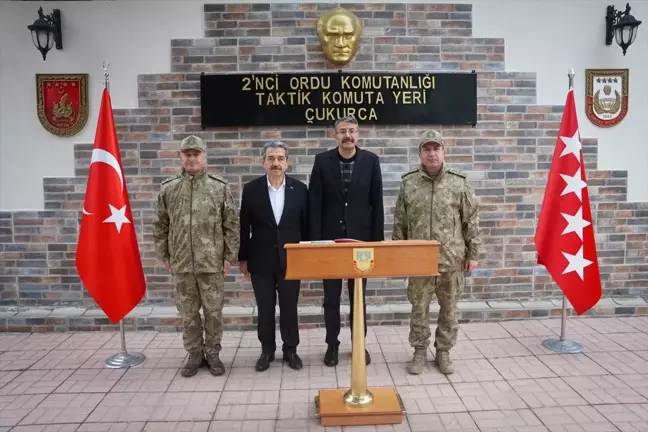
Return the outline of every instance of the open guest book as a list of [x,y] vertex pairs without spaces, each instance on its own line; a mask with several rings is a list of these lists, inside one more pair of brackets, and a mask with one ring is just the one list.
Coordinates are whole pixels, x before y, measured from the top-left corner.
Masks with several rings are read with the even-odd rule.
[[306,241],[300,241],[300,244],[325,244],[340,243],[357,242],[361,242],[361,240],[354,239],[348,238],[339,238],[341,239],[330,240],[326,240]]

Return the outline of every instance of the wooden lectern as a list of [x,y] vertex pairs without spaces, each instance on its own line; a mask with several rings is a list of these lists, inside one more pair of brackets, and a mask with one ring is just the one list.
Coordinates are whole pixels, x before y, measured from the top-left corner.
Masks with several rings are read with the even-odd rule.
[[287,266],[286,279],[293,280],[346,279],[355,279],[354,292],[354,310],[351,384],[351,388],[347,391],[343,389],[330,389],[320,390],[315,400],[316,407],[322,426],[337,426],[399,424],[403,421],[404,407],[402,401],[395,388],[367,388],[365,357],[364,318],[362,278],[377,278],[423,276],[438,276],[438,257],[440,244],[436,241],[412,240],[404,241],[364,242],[349,241],[341,242],[309,242],[284,245],[287,252]]

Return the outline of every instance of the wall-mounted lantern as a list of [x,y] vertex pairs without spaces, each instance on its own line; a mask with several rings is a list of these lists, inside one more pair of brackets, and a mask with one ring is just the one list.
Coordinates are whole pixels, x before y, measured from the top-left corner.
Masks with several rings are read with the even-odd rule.
[[46,60],[46,56],[49,50],[54,46],[60,51],[63,47],[62,40],[61,19],[60,9],[54,9],[52,13],[48,15],[44,15],[42,7],[40,7],[38,11],[39,17],[35,22],[27,27],[31,31],[33,43],[41,53],[44,61]]
[[617,11],[615,7],[611,5],[607,7],[606,22],[606,45],[611,45],[613,38],[615,39],[617,44],[622,48],[624,57],[628,48],[634,41],[636,39],[638,27],[642,22],[637,20],[629,13],[631,8],[627,2],[625,12]]

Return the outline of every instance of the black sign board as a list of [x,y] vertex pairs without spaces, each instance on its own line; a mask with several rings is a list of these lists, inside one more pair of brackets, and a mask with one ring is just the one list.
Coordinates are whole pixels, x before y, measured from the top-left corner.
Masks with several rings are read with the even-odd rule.
[[317,125],[332,125],[340,116],[352,115],[362,124],[458,125],[469,124],[474,126],[477,122],[477,73],[401,73],[379,72],[364,73],[335,72],[327,73],[215,74],[201,74],[201,105],[202,127]]

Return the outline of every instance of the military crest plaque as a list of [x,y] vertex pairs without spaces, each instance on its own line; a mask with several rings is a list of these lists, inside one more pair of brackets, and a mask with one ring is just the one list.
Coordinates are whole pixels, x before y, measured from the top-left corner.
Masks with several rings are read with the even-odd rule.
[[370,273],[374,266],[374,248],[353,248],[353,265],[355,270],[359,273]]
[[620,123],[626,117],[628,110],[628,85],[629,69],[586,69],[586,114],[589,120],[597,126],[605,128],[612,127]]
[[77,134],[85,127],[89,115],[88,92],[88,74],[36,74],[37,92],[37,109],[39,121],[46,130],[55,135],[63,137],[68,137]]

